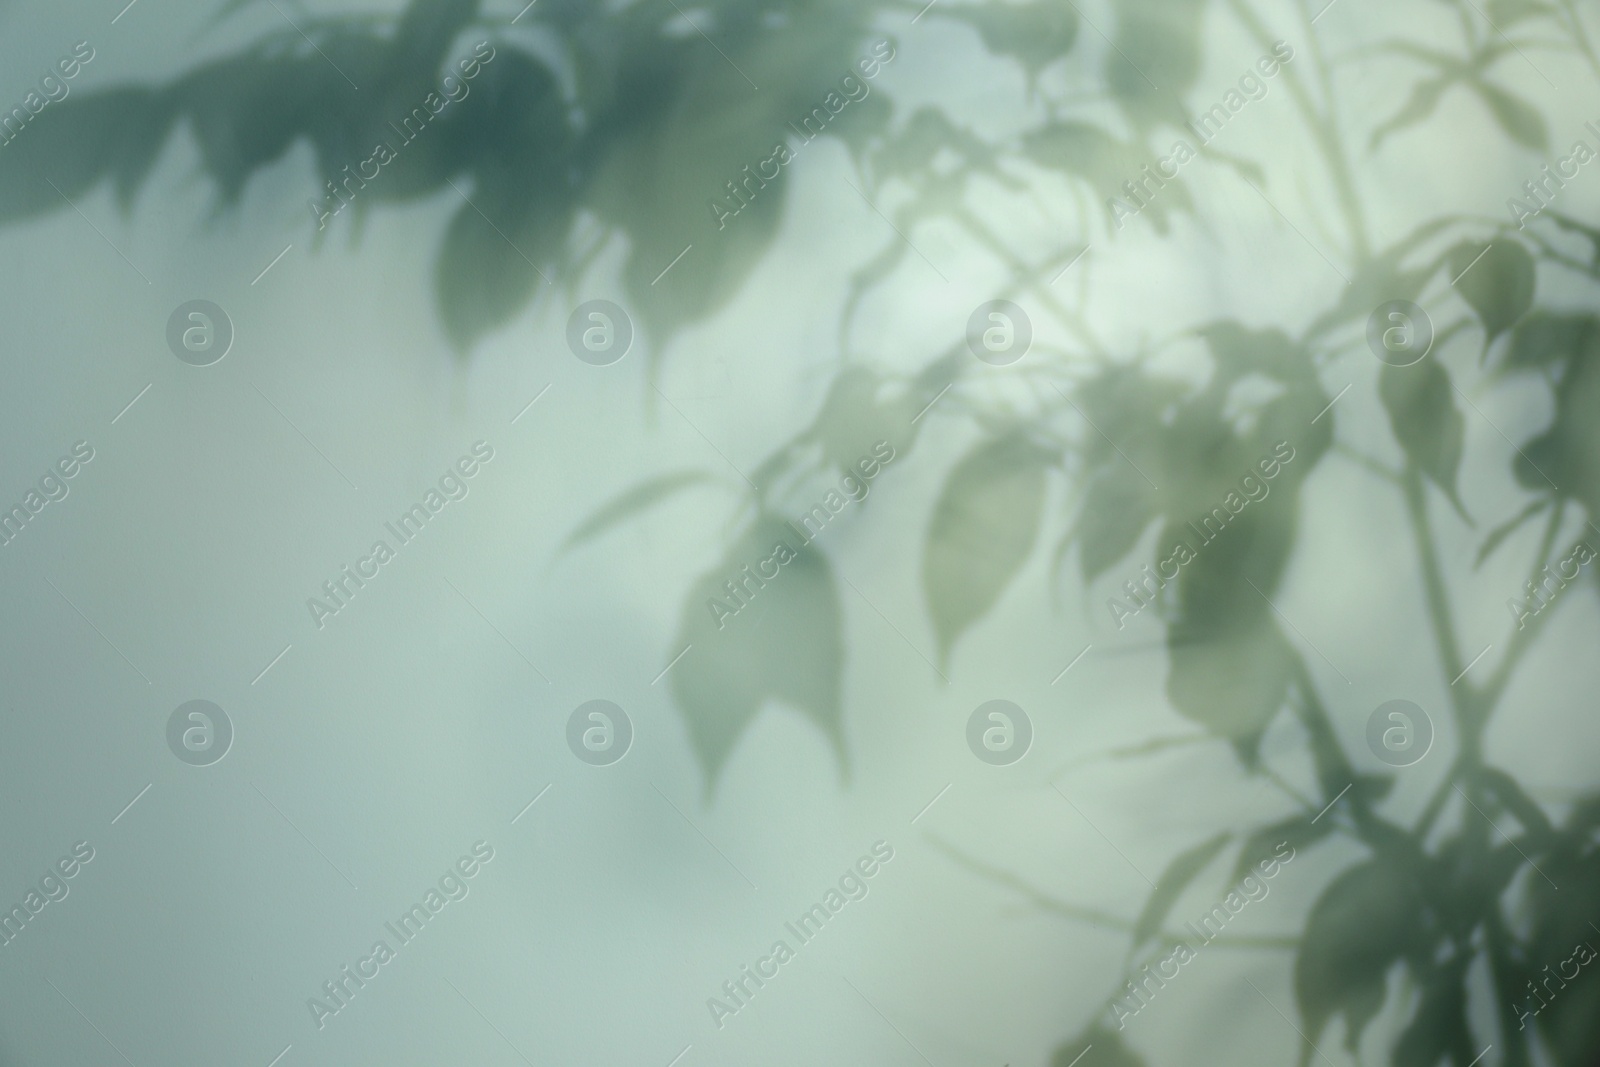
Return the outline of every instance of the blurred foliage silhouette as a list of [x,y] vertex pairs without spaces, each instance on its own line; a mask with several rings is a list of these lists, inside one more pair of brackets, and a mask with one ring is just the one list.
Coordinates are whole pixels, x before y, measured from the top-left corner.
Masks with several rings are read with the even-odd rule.
[[[1589,908],[1600,903],[1600,792],[1554,816],[1484,757],[1482,737],[1516,670],[1555,612],[1533,612],[1477,683],[1466,674],[1436,523],[1478,523],[1462,493],[1464,396],[1438,355],[1450,342],[1479,340],[1487,387],[1547,388],[1551,423],[1502,457],[1527,496],[1519,513],[1482,533],[1480,563],[1527,523],[1544,523],[1528,580],[1540,586],[1566,520],[1600,515],[1600,315],[1538,300],[1546,292],[1600,293],[1600,229],[1549,209],[1525,229],[1483,216],[1430,218],[1389,248],[1372,248],[1328,61],[1300,4],[1297,42],[1277,73],[1317,150],[1341,227],[1346,288],[1297,332],[1221,320],[1194,324],[1211,362],[1204,382],[1164,377],[1151,359],[1108,353],[1080,313],[1045,287],[1084,247],[1078,240],[1036,263],[1019,258],[973,208],[982,197],[1041,194],[1078,207],[1083,230],[1112,225],[1124,187],[1195,114],[1184,102],[1199,80],[1204,20],[1230,17],[1269,54],[1281,47],[1250,0],[1116,0],[1108,6],[1109,49],[1083,51],[1078,7],[1064,0],[922,4],[849,0],[712,0],[692,6],[539,0],[514,38],[474,0],[413,0],[397,18],[319,18],[159,85],[85,91],[47,109],[6,150],[0,170],[0,220],[54,211],[106,181],[129,210],[166,142],[181,128],[193,136],[222,208],[238,203],[252,177],[302,141],[314,148],[319,181],[336,186],[428,95],[474,33],[493,44],[469,91],[351,199],[357,221],[381,203],[459,192],[436,259],[435,294],[445,335],[463,353],[534,300],[549,277],[575,287],[599,247],[575,248],[575,220],[585,212],[628,242],[623,285],[658,354],[677,330],[725,306],[772,243],[785,205],[785,183],[765,185],[715,241],[694,241],[708,223],[704,203],[820,103],[817,88],[866,55],[887,15],[966,23],[989,53],[1016,62],[1042,104],[1018,136],[988,138],[929,106],[904,114],[875,92],[837,127],[870,197],[892,190],[899,231],[942,217],[989,246],[1014,275],[1004,296],[1027,292],[1076,339],[1075,360],[1096,370],[1073,382],[1040,363],[1016,368],[1040,399],[1027,411],[953,395],[984,436],[951,470],[928,517],[920,573],[941,667],[1040,549],[1051,499],[1067,499],[1066,532],[1050,550],[1057,569],[1075,548],[1084,586],[1128,558],[1153,528],[1159,586],[1142,605],[1164,624],[1172,707],[1233,750],[1243,773],[1268,776],[1258,749],[1269,726],[1287,715],[1303,730],[1317,786],[1294,818],[1205,841],[1171,861],[1130,933],[1127,967],[1090,1025],[1060,1046],[1056,1066],[1112,1067],[1143,1062],[1107,1020],[1142,966],[1180,941],[1164,924],[1179,895],[1237,843],[1234,877],[1282,840],[1303,851],[1342,835],[1367,851],[1323,890],[1293,951],[1303,1065],[1336,1020],[1351,1051],[1386,1002],[1413,1005],[1389,1055],[1396,1067],[1469,1066],[1491,1042],[1509,1067],[1533,1063],[1535,1034],[1554,1063],[1590,1067],[1600,1059],[1600,967],[1548,979],[1595,932]],[[1349,451],[1404,504],[1440,677],[1447,682],[1458,755],[1419,817],[1407,823],[1383,807],[1393,776],[1359,772],[1271,602],[1294,563],[1301,489],[1337,445],[1338,413],[1318,369],[1352,346],[1379,304],[1424,299],[1453,310],[1424,359],[1382,369],[1376,388],[1404,462],[1397,470]],[[765,624],[723,628],[705,605],[785,537],[783,486],[848,475],[882,441],[903,456],[916,448],[918,412],[975,366],[960,339],[911,376],[886,375],[847,359],[813,420],[756,468],[722,559],[688,589],[675,645],[700,649],[670,679],[709,793],[748,725],[770,700],[802,712],[848,768],[841,690],[845,648],[838,576],[824,553],[803,545],[759,597]],[[1435,0],[1461,22],[1457,42],[1388,40],[1378,47],[1419,68],[1412,94],[1358,142],[1370,150],[1428,120],[1452,88],[1472,94],[1506,145],[1546,151],[1550,134],[1541,112],[1495,79],[1498,65],[1533,49],[1568,48],[1600,76],[1600,63],[1572,0],[1486,0],[1487,33],[1474,0]],[[606,505],[567,539],[571,551],[708,475],[691,470],[649,481]],[[843,357],[856,309],[904,262],[910,246],[896,238],[854,272],[838,330]],[[1040,74],[1061,61],[1098,69],[1102,98],[1075,102],[1043,92]],[[1160,234],[1198,208],[1181,184],[1143,208]],[[1201,144],[1195,151],[1259,184],[1264,168]],[[1494,1015],[1468,1012],[1473,974],[1487,974]],[[1173,550],[1209,522],[1223,530],[1185,558]],[[693,241],[669,288],[651,283]],[[1272,484],[1258,499],[1239,479],[1259,470]],[[956,853],[959,860],[1013,888],[1017,880]]]

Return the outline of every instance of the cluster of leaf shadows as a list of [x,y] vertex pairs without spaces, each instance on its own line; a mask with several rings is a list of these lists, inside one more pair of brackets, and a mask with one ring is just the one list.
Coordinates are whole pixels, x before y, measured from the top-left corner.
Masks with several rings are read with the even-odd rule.
[[[1517,668],[1557,611],[1541,612],[1468,678],[1435,524],[1476,522],[1458,490],[1467,402],[1440,356],[1475,342],[1482,352],[1482,388],[1547,388],[1554,417],[1541,433],[1506,450],[1527,506],[1483,536],[1482,556],[1500,550],[1524,523],[1544,523],[1530,578],[1548,561],[1568,520],[1600,513],[1600,317],[1580,309],[1600,296],[1600,230],[1552,210],[1521,232],[1490,216],[1432,218],[1386,249],[1372,246],[1328,61],[1300,4],[1278,30],[1246,0],[1113,0],[1094,34],[1066,0],[936,4],[834,0],[718,0],[692,5],[540,0],[512,26],[471,0],[414,0],[396,18],[314,18],[163,84],[111,87],[55,103],[0,153],[0,220],[54,211],[108,181],[129,210],[167,142],[186,130],[224,208],[238,203],[252,177],[302,143],[314,151],[320,195],[427,95],[466,42],[491,38],[497,51],[464,100],[406,149],[354,203],[356,221],[384,202],[442,196],[452,212],[436,260],[435,292],[444,333],[463,352],[561,281],[573,287],[613,238],[625,239],[624,296],[659,352],[676,330],[725,306],[774,240],[788,183],[766,187],[725,231],[709,234],[706,201],[770,147],[886,29],[917,20],[965,24],[975,44],[1022,67],[1035,108],[1019,135],[966,129],[932,106],[904,113],[876,92],[830,132],[846,145],[868,200],[891,202],[896,234],[854,273],[839,327],[842,365],[815,419],[751,471],[720,560],[687,590],[675,647],[696,646],[670,680],[710,792],[745,729],[768,701],[788,705],[815,723],[849,771],[842,712],[842,574],[819,547],[803,547],[744,617],[720,627],[705,603],[784,535],[785,508],[852,470],[879,440],[913,454],[930,400],[977,425],[982,438],[949,472],[925,528],[920,574],[942,669],[959,638],[990,613],[1039,549],[1055,497],[1071,501],[1052,555],[1056,567],[1075,547],[1085,585],[1125,561],[1154,527],[1157,558],[1282,440],[1296,449],[1265,500],[1246,509],[1168,585],[1155,608],[1167,645],[1166,691],[1175,709],[1233,750],[1245,774],[1265,775],[1260,740],[1285,715],[1302,731],[1316,787],[1293,817],[1210,840],[1172,861],[1131,933],[1127,975],[1108,990],[1108,1006],[1151,949],[1174,943],[1163,922],[1182,892],[1237,836],[1240,871],[1285,840],[1302,853],[1342,835],[1365,853],[1321,891],[1292,950],[1304,1063],[1337,1020],[1350,1049],[1386,1004],[1403,1003],[1407,1019],[1387,1055],[1401,1067],[1467,1066],[1492,1042],[1498,1064],[1530,1064],[1537,1040],[1554,1063],[1579,1067],[1600,1058],[1600,966],[1584,971],[1529,1020],[1530,989],[1579,942],[1600,936],[1600,795],[1552,814],[1484,756],[1482,737]],[[1199,85],[1204,31],[1212,19],[1231,19],[1263,49],[1289,35],[1306,57],[1280,74],[1344,230],[1339,254],[1350,280],[1299,333],[1220,320],[1196,325],[1211,365],[1203,383],[1164,377],[1147,357],[1114,358],[1077,308],[1048,284],[1083,251],[1080,239],[1039,260],[1016,254],[974,203],[1042,195],[1079,209],[1080,229],[1105,228],[1121,183],[1161,153]],[[1404,821],[1383,804],[1394,777],[1363,771],[1271,603],[1294,559],[1302,487],[1326,461],[1359,462],[1403,503],[1436,665],[1449,693],[1453,761],[1420,815]],[[914,255],[900,236],[933,219],[962,228],[1007,267],[1006,296],[1047,311],[1076,342],[1060,355],[1097,369],[1071,379],[1045,359],[1015,368],[1037,402],[998,404],[959,387],[980,369],[959,338],[914,375],[882,374],[850,351],[856,310]],[[1504,85],[1504,66],[1564,48],[1600,71],[1586,28],[1569,0],[1435,0],[1424,7],[1460,16],[1456,43],[1389,41],[1374,50],[1421,67],[1413,95],[1368,134],[1367,151],[1425,121],[1454,89],[1474,96],[1507,143],[1547,151],[1546,120]],[[1363,340],[1371,309],[1397,298],[1457,309],[1422,362],[1381,370],[1376,388],[1404,462],[1393,469],[1338,441],[1339,413],[1319,371]],[[603,508],[568,541],[574,546],[711,475],[683,470],[652,479]],[[1109,1067],[1143,1062],[1100,1011],[1054,1061]],[[1089,101],[1043,87],[1053,63],[1104,85]],[[1195,204],[1178,184],[1144,216],[1162,234]],[[1252,184],[1266,181],[1260,166],[1206,145],[1201,156]],[[1493,1012],[1468,1013],[1471,982],[1487,981]],[[660,286],[660,272],[692,242],[695,248]]]

